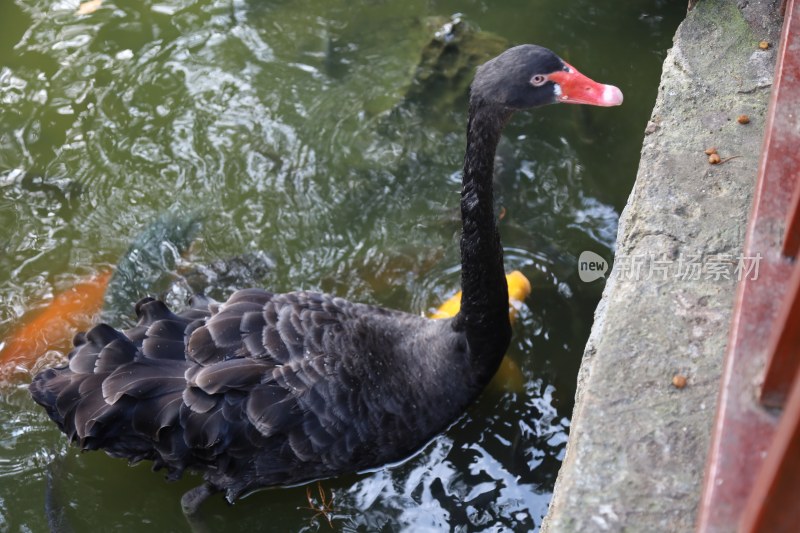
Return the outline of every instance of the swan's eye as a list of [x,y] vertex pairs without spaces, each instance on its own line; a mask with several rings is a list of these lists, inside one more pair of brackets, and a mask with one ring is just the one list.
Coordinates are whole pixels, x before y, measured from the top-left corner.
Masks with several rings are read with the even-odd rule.
[[538,75],[534,75],[531,79],[530,82],[533,86],[538,87],[543,85],[547,82],[547,78],[545,75],[537,74]]

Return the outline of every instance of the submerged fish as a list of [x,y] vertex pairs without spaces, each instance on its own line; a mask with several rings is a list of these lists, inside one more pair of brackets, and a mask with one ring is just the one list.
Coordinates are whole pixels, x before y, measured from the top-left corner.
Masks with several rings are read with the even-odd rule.
[[160,279],[175,266],[175,259],[189,248],[199,229],[199,220],[197,215],[182,216],[167,214],[160,217],[136,238],[113,271],[104,269],[81,279],[65,290],[56,294],[43,310],[29,313],[6,338],[0,349],[0,363],[4,366],[11,364],[31,365],[49,350],[70,351],[74,334],[92,326],[99,314],[102,321],[118,326],[123,324],[131,310],[128,302],[147,294],[158,285]]
[[110,270],[90,275],[62,292],[56,294],[48,306],[40,312],[31,314],[31,318],[25,320],[8,336],[0,354],[0,363],[21,363],[34,361],[48,350],[58,350],[69,351],[74,334],[90,326],[103,304],[103,299],[111,274]]
[[[528,279],[519,271],[513,271],[505,275],[508,287],[509,303],[509,317],[513,325],[516,316],[517,310],[531,293],[531,285]],[[430,315],[431,318],[437,319],[454,317],[459,312],[462,292],[460,291],[444,302],[435,312]]]
[[[490,387],[496,390],[504,390],[512,392],[521,392],[524,388],[524,377],[520,368],[512,358],[506,355],[503,359],[498,370],[490,383]],[[532,289],[529,280],[520,271],[513,271],[505,275],[508,286],[509,304],[509,317],[512,325],[516,318],[517,311],[530,294]],[[444,302],[430,317],[437,319],[450,318],[459,313],[462,293],[460,291]]]
[[132,325],[131,308],[130,303],[146,295],[166,289],[170,279],[165,280],[165,276],[174,270],[178,259],[188,250],[201,228],[199,212],[179,215],[170,213],[163,214],[139,234],[119,261],[106,291],[100,318],[104,322],[113,326]]

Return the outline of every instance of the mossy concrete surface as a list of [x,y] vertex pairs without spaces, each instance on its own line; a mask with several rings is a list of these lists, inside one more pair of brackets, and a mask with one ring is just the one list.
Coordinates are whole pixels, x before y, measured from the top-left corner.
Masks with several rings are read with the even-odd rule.
[[[636,183],[620,221],[615,263],[607,281],[583,359],[569,441],[548,516],[541,528],[547,532],[639,531],[693,531],[696,518],[737,281],[741,275],[756,276],[757,259],[742,257],[743,242],[754,189],[780,31],[779,1],[702,0],[686,15],[665,61],[657,100],[645,136]],[[711,165],[704,150],[715,146],[722,163]],[[761,39],[771,43],[767,50],[758,47]],[[750,123],[742,124],[736,118],[747,114]]]

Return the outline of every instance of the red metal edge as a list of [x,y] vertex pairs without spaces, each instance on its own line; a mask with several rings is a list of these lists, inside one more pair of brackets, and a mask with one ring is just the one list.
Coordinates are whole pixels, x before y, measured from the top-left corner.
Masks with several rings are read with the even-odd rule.
[[764,339],[768,337],[779,308],[780,295],[784,294],[791,271],[791,263],[782,256],[782,235],[795,184],[794,171],[797,167],[795,148],[785,129],[798,108],[784,107],[788,95],[782,87],[784,66],[798,60],[799,53],[794,49],[800,30],[800,13],[796,13],[794,0],[788,0],[762,148],[759,172],[744,247],[744,256],[763,255],[758,279],[742,278],[737,289],[728,346],[726,352],[717,410],[697,520],[697,531],[703,533],[735,531],[752,484],[762,464],[777,423],[776,418],[757,403],[757,382],[763,371],[767,355]]
[[787,228],[782,253],[788,257],[796,257],[800,248],[800,187],[796,187],[794,193],[791,210],[787,218]]
[[776,533],[797,531],[800,527],[800,507],[797,500],[800,493],[800,373],[796,373],[793,377],[793,385],[772,442],[743,511],[739,531],[743,533]]
[[782,407],[791,388],[800,364],[800,354],[797,349],[800,345],[800,262],[796,262],[794,267],[789,285],[773,327],[767,347],[768,361],[763,383],[760,393],[760,402],[764,405],[770,407]]

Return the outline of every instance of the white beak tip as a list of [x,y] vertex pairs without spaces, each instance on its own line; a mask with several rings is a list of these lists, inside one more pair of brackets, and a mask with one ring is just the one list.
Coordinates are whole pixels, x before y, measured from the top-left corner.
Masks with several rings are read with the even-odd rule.
[[607,106],[614,106],[621,105],[623,101],[623,95],[620,89],[615,86],[611,85],[605,85],[602,98],[602,102]]

